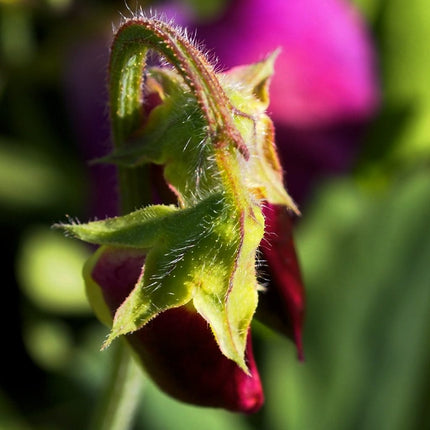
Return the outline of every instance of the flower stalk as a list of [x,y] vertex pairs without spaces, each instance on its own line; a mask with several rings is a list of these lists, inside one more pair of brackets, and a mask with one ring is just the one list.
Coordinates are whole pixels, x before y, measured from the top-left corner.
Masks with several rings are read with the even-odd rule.
[[143,386],[143,378],[140,370],[132,358],[129,348],[124,342],[119,342],[115,347],[115,351],[112,355],[113,362],[111,371],[100,403],[96,411],[90,427],[93,430],[126,430],[132,427],[138,407]]

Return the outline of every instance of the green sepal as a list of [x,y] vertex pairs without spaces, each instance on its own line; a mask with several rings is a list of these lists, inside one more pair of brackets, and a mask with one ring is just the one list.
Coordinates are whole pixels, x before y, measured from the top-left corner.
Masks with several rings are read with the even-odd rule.
[[235,115],[234,120],[236,126],[246,143],[250,156],[242,170],[248,172],[244,177],[247,189],[258,198],[274,204],[285,205],[298,215],[299,211],[293,200],[286,191],[283,180],[283,171],[276,151],[274,129],[273,123],[265,112],[269,104],[269,89],[270,81],[274,71],[274,66],[279,50],[276,50],[264,60],[254,64],[236,67],[221,76],[223,87],[233,106]]
[[234,107],[238,108],[241,112],[253,114],[257,112],[263,112],[269,107],[269,91],[270,81],[274,71],[274,67],[276,59],[280,51],[277,49],[263,60],[253,64],[238,66],[219,76],[223,86]]
[[[198,312],[209,322],[223,354],[235,361],[243,370],[247,371],[244,355],[248,330],[258,302],[258,288],[255,269],[255,261],[256,251],[264,232],[264,221],[260,208],[254,207],[255,211],[240,213],[236,219],[233,213],[218,226],[219,232],[213,261],[214,267],[208,267],[199,288],[195,290],[193,303]],[[236,244],[233,255],[232,250],[227,251],[232,242]],[[226,252],[217,252],[221,245]],[[227,271],[223,273],[219,268],[226,267]],[[219,276],[223,276],[223,284],[219,282]],[[225,241],[218,241],[222,237]]]
[[168,224],[173,214],[177,214],[178,210],[174,206],[156,205],[152,205],[123,216],[82,224],[59,224],[55,226],[62,229],[66,232],[82,240],[94,244],[138,248],[146,248],[152,246],[164,234],[165,224]]
[[[216,194],[191,208],[181,210],[163,206],[151,206],[125,216],[83,224],[63,226],[65,230],[86,241],[115,247],[144,248],[147,253],[144,269],[132,292],[117,310],[114,318],[111,332],[104,347],[117,337],[137,330],[161,312],[171,308],[184,305],[192,300],[197,311],[209,322],[222,353],[246,370],[243,353],[245,348],[247,331],[257,304],[257,288],[255,274],[255,252],[263,233],[263,220],[261,214],[255,218],[258,208],[251,214],[239,214],[221,194]],[[86,266],[85,277],[91,303],[102,321],[107,321],[107,312],[102,303],[103,299],[91,276],[91,271],[98,257],[98,253]]]
[[146,93],[157,93],[161,100],[161,104],[152,109],[144,127],[127,140],[127,144],[114,148],[112,153],[100,158],[98,162],[115,164],[126,167],[134,167],[148,163],[165,164],[174,153],[175,157],[188,147],[195,151],[197,146],[198,139],[203,139],[205,135],[205,120],[199,109],[196,99],[183,82],[182,78],[173,70],[165,70],[157,68],[150,68],[147,72],[147,78]]
[[218,167],[214,161],[214,147],[212,138],[208,133],[206,120],[202,114],[196,98],[184,84],[181,77],[173,71],[166,71],[159,69],[151,69],[147,72],[151,86],[162,87],[162,103],[152,110],[143,128],[132,138],[125,145],[114,148],[113,152],[100,160],[129,168],[133,168],[148,163],[163,165],[165,179],[176,193],[181,206],[191,206],[213,193],[221,190],[221,185],[219,181]]

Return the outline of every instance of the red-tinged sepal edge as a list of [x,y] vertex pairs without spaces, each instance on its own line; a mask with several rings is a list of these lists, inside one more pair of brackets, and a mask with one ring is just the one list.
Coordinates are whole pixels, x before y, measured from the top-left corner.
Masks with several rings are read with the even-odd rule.
[[[157,384],[169,394],[186,402],[244,412],[256,412],[263,402],[263,394],[251,347],[250,326],[257,308],[260,286],[256,267],[258,250],[262,251],[272,278],[266,286],[259,314],[273,326],[272,320],[280,321],[283,332],[293,338],[302,357],[301,339],[304,295],[291,235],[289,214],[300,213],[284,187],[282,170],[275,147],[273,123],[265,112],[269,103],[269,87],[277,52],[255,64],[238,67],[222,74],[216,73],[203,54],[177,29],[162,21],[143,17],[125,21],[117,30],[111,50],[109,84],[113,150],[103,161],[118,164],[120,171],[120,189],[127,195],[127,172],[143,164],[154,164],[161,167],[166,186],[176,198],[176,204],[147,206],[119,217],[82,224],[59,225],[68,233],[90,243],[102,245],[86,265],[85,276],[88,297],[97,316],[112,328],[105,345],[123,335],[131,345],[136,356]],[[173,68],[146,67],[146,55],[149,50],[161,55]]]

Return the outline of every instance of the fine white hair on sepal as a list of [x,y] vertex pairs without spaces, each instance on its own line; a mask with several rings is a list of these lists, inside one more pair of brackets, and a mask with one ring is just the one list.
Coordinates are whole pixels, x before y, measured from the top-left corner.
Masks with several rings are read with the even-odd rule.
[[275,232],[274,231],[270,232],[266,231],[261,241],[262,242],[269,248],[271,248],[273,245],[273,238],[277,238],[278,236],[279,235]]
[[52,226],[54,228],[64,228],[71,225],[73,226],[80,225],[82,224],[80,220],[76,217],[73,217],[67,214],[66,215],[67,222],[65,223],[57,223]]

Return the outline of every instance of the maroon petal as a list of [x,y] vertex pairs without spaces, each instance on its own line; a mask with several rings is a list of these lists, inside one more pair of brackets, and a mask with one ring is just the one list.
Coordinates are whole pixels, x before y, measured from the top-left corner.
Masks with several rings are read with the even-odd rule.
[[219,407],[237,412],[254,413],[263,405],[263,394],[261,383],[252,352],[251,338],[248,334],[246,358],[250,374],[248,375],[232,361],[223,356],[206,321],[191,306],[172,309],[165,311],[137,332],[127,337],[153,379],[165,392],[178,399],[188,403],[211,407]]
[[[128,341],[135,351],[141,362],[153,380],[163,391],[181,401],[202,406],[223,408],[237,412],[254,413],[263,405],[264,397],[260,379],[253,355],[251,337],[249,333],[246,350],[246,358],[249,374],[240,369],[235,362],[227,358],[221,353],[208,324],[195,310],[193,306],[189,305],[165,311],[134,333],[126,336]],[[100,257],[92,271],[92,277],[102,289],[105,301],[113,314],[133,288],[140,275],[145,256],[142,251],[113,248],[107,248]]]
[[305,293],[292,234],[292,219],[285,206],[273,205],[267,203],[264,209],[266,228],[265,235],[261,245],[261,250],[266,261],[269,280],[266,291],[260,295],[260,301],[257,316],[262,322],[285,333],[294,340],[298,351],[299,359],[303,360],[302,332],[305,302]]

